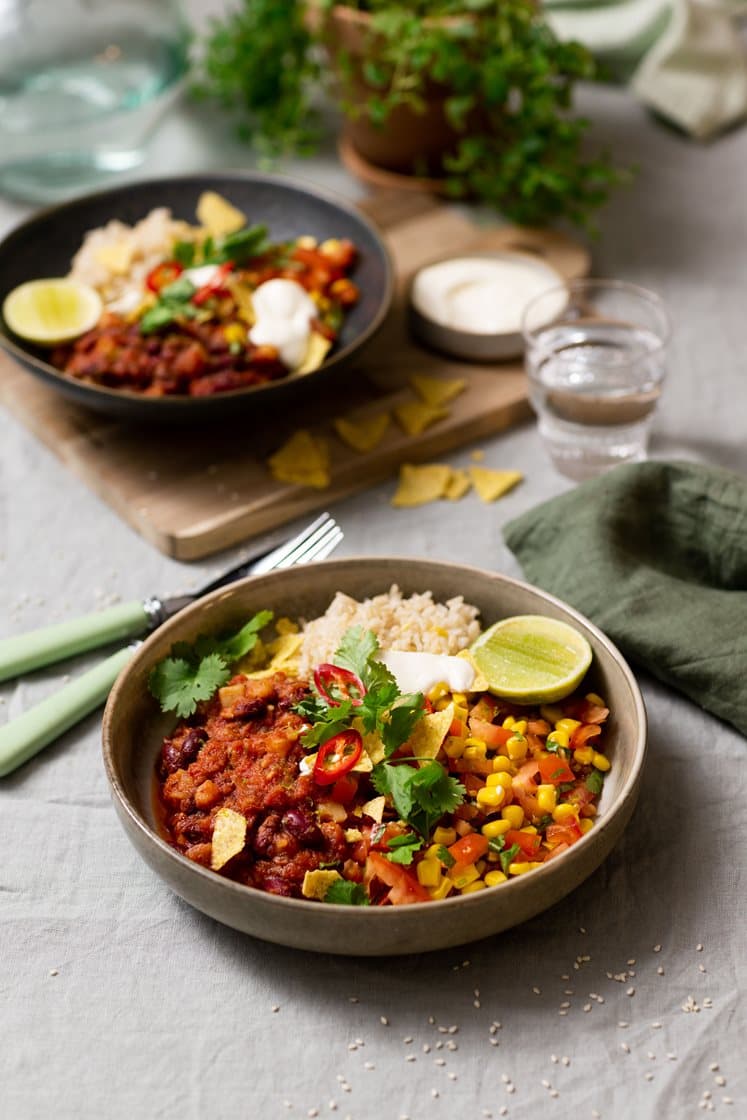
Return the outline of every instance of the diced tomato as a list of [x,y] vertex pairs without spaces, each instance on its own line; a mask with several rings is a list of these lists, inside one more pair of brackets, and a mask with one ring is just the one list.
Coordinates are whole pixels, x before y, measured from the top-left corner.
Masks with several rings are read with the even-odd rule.
[[349,805],[354,799],[358,790],[358,779],[352,774],[348,773],[337,780],[332,787],[331,794],[332,799],[343,805]]
[[557,844],[565,844],[569,846],[576,842],[583,834],[578,824],[575,820],[571,819],[561,823],[555,823],[548,825],[545,834],[547,842],[554,847]]
[[529,719],[527,723],[527,730],[529,733],[537,736],[546,737],[549,733],[551,729],[550,724],[544,719]]
[[605,707],[592,703],[591,701],[585,700],[581,708],[577,717],[583,724],[600,724],[604,722],[609,714],[609,709]]
[[595,799],[595,795],[586,785],[584,781],[578,781],[572,790],[570,790],[566,799],[578,809],[582,809],[591,804]]
[[492,724],[488,721],[472,715],[469,719],[469,726],[470,730],[475,737],[480,739],[489,746],[495,748],[506,744],[514,733],[513,730]]
[[518,845],[524,855],[534,860],[539,852],[542,840],[542,837],[538,834],[523,832],[519,830],[511,829],[505,833],[505,844],[508,849],[514,844]]
[[230,292],[225,286],[226,279],[234,268],[234,262],[228,261],[218,266],[211,280],[197,291],[192,297],[192,302],[197,306],[204,304],[207,300],[213,297],[224,296],[231,296]]
[[559,855],[560,855],[569,850],[569,843],[561,842],[553,847],[545,856],[544,862],[547,862]]
[[570,741],[570,746],[574,750],[586,745],[587,741],[600,735],[602,729],[598,724],[592,723],[590,724],[583,724],[573,730]]
[[539,769],[543,783],[558,785],[576,780],[576,776],[564,758],[557,754],[552,753],[539,758],[535,764]]
[[364,883],[368,886],[375,877],[390,888],[385,900],[393,905],[401,905],[425,901],[429,901],[430,897],[427,891],[418,881],[415,875],[401,865],[393,863],[377,852],[371,851],[367,857],[364,875]]
[[[448,734],[455,737],[462,738],[467,736],[467,725],[461,720],[454,718],[451,723]],[[431,706],[431,712],[432,710],[432,704]]]
[[466,759],[462,757],[451,761],[450,768],[454,772],[462,774],[473,774],[487,776],[494,772],[492,759],[482,758]]
[[449,852],[455,860],[455,866],[466,866],[475,862],[484,856],[488,849],[488,839],[480,833],[471,833],[462,837],[449,847]]
[[515,799],[521,806],[526,816],[530,818],[538,817],[542,815],[536,798],[537,788],[536,778],[537,774],[537,761],[531,760],[523,765],[512,779],[512,792]]

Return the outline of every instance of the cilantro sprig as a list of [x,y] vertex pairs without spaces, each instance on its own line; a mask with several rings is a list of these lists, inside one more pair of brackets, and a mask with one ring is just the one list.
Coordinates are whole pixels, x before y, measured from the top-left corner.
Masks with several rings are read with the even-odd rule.
[[431,760],[418,767],[403,763],[380,762],[372,771],[371,780],[378,793],[389,796],[401,819],[409,824],[423,837],[428,837],[433,826],[441,817],[457,808],[462,802],[466,793],[464,786],[456,779],[450,776],[441,764],[435,760]]
[[392,862],[404,865],[410,865],[415,855],[423,844],[423,838],[412,832],[390,837],[386,842],[386,846],[389,850],[383,855]]
[[273,618],[272,611],[260,611],[236,633],[222,637],[199,635],[193,644],[181,642],[173,645],[169,656],[158,663],[149,674],[148,686],[151,693],[159,702],[163,711],[175,711],[179,717],[185,718],[195,711],[199,702],[209,699],[232,675],[230,665],[250,652],[256,643],[259,633]]
[[366,906],[370,905],[365,889],[361,884],[343,879],[338,879],[329,886],[323,900],[326,903],[361,906]]
[[189,241],[177,241],[172,248],[172,256],[185,268],[214,264],[221,264],[230,261],[236,264],[240,264],[265,252],[269,247],[267,236],[268,231],[266,225],[252,225],[218,238],[208,236],[200,243]]
[[199,314],[199,310],[191,301],[196,291],[195,285],[186,278],[180,277],[172,283],[163,287],[158,294],[156,303],[145,312],[139,322],[140,332],[145,335],[151,334],[172,322],[178,319],[189,319],[194,318]]

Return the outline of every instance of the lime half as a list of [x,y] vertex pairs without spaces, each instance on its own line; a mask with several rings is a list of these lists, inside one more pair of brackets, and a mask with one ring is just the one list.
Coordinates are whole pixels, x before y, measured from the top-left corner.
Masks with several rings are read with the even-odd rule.
[[570,694],[579,685],[591,663],[592,651],[588,641],[574,628],[563,622],[541,615],[524,615],[502,619],[479,636],[470,649],[472,660],[488,683],[489,691],[498,696],[523,704],[552,703]]
[[65,278],[33,280],[22,284],[11,291],[3,303],[2,314],[8,328],[19,337],[40,345],[49,346],[70,341],[94,327],[100,318],[102,307],[101,297],[94,289],[77,281]]

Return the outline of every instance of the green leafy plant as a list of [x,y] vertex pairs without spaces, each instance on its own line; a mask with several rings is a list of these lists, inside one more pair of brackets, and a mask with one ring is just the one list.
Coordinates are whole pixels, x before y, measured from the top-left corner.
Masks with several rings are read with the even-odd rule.
[[[363,0],[343,5],[371,15],[368,48],[359,64],[330,40],[326,18],[333,0],[242,0],[237,8],[212,26],[201,57],[199,91],[235,113],[239,131],[267,157],[309,151],[320,131],[314,93],[323,83],[350,117],[363,115],[383,128],[394,110],[404,106],[420,114],[433,87],[446,92],[444,107],[455,141],[442,160],[445,189],[451,197],[480,199],[522,224],[541,224],[563,218],[584,227],[613,187],[627,177],[606,155],[586,154],[583,145],[588,122],[571,112],[575,83],[595,77],[594,61],[579,43],[558,41],[538,13],[534,0]],[[352,96],[359,78],[369,90],[364,102]],[[325,46],[335,66],[323,66]]]

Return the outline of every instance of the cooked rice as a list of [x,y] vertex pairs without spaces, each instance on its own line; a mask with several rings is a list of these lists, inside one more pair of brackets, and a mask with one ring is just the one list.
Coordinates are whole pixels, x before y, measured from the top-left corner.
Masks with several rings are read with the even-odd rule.
[[444,603],[434,602],[431,591],[404,597],[396,584],[388,592],[360,602],[338,591],[324,615],[307,623],[304,628],[298,671],[303,675],[309,675],[315,665],[331,661],[345,631],[352,626],[359,625],[375,633],[383,650],[392,649],[454,655],[471,644],[479,634],[478,609],[457,596]]
[[[146,276],[158,263],[171,256],[174,242],[180,239],[188,239],[196,233],[186,222],[173,219],[169,208],[162,207],[154,209],[144,218],[131,227],[115,218],[103,226],[86,232],[82,245],[72,260],[70,276],[97,289],[106,303],[110,302],[134,287],[142,289]],[[130,259],[124,271],[110,267],[99,255],[102,249],[121,247],[129,251]]]

